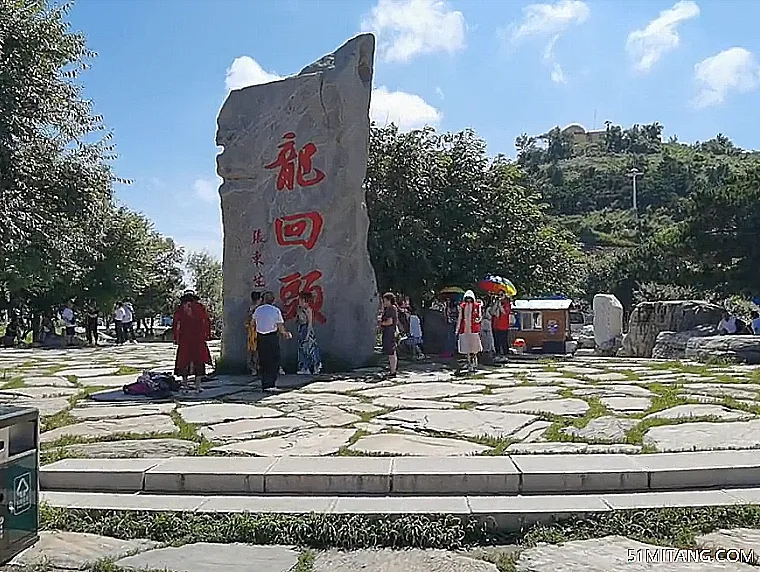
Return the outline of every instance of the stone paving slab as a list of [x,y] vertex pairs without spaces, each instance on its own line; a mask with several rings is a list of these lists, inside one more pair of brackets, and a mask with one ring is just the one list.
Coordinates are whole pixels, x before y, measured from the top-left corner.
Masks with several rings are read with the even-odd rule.
[[499,572],[495,565],[484,561],[442,550],[409,550],[397,551],[386,549],[362,550],[349,552],[333,551],[321,552],[315,559],[312,572],[355,572],[360,570],[366,572]]
[[123,568],[139,570],[171,570],[175,572],[218,572],[222,569],[226,572],[288,572],[295,568],[300,553],[291,547],[279,546],[260,546],[236,543],[230,544],[195,543],[176,547],[159,548],[117,560],[114,564]]
[[525,515],[532,522],[550,522],[573,515],[609,512],[613,510],[637,510],[676,507],[732,506],[756,503],[760,493],[760,489],[721,489],[713,490],[621,494],[617,493],[596,494],[479,496],[473,495],[432,496],[288,496],[276,495],[256,496],[149,494],[66,492],[43,491],[40,499],[53,508],[167,512],[305,514],[313,512],[327,514],[468,514],[484,518],[502,517],[504,526],[513,530],[526,524]]
[[330,457],[296,456],[266,457],[179,457],[171,459],[67,459],[42,467],[40,480],[43,490],[85,490],[88,486],[101,491],[143,491],[155,493],[193,493],[216,494],[227,493],[318,494],[460,494],[467,491],[495,495],[513,494],[616,493],[731,487],[760,487],[760,451],[720,451],[642,455],[602,454],[524,455],[481,457]]
[[63,449],[67,454],[77,457],[82,457],[91,459],[126,458],[165,458],[184,455],[189,455],[198,448],[198,443],[180,439],[145,439],[143,440],[125,440],[100,442],[85,444],[72,444],[59,448],[59,454]]
[[256,458],[252,457],[194,457],[192,458],[177,458],[162,461],[146,468],[144,475],[144,487],[132,490],[139,491],[166,493],[193,493],[213,491],[217,494],[224,493],[265,493],[264,475],[277,462],[275,458],[267,457]]
[[169,415],[152,414],[137,417],[123,418],[109,418],[83,422],[65,426],[42,433],[39,438],[41,443],[51,443],[61,438],[72,437],[87,439],[94,439],[105,438],[128,434],[168,434],[177,432],[177,428]]
[[[57,416],[49,432],[43,419],[41,440],[45,448],[58,438],[105,441],[124,438],[124,432],[155,439],[157,426],[171,433],[179,431],[165,418],[148,429],[145,419],[168,413],[175,403],[185,424],[195,426],[196,440],[210,439],[212,454],[278,455],[488,455],[506,450],[509,454],[618,453],[760,449],[760,422],[755,416],[760,410],[760,366],[715,366],[654,360],[582,356],[551,360],[527,359],[483,368],[475,375],[457,376],[439,364],[402,364],[398,378],[381,381],[379,367],[337,376],[284,376],[279,386],[289,389],[280,395],[265,396],[247,376],[220,375],[205,384],[203,394],[182,394],[167,403],[156,403],[144,398],[123,395],[120,386],[134,379],[136,374],[119,375],[120,368],[172,370],[175,348],[170,344],[155,343],[117,347],[50,350],[2,350],[0,369],[11,383],[0,389],[0,402],[37,407],[45,418],[70,410],[70,415]],[[59,454],[108,456],[107,446],[78,451],[60,450]],[[113,457],[123,457],[125,447],[113,446]],[[105,387],[87,399],[79,392]],[[212,353],[218,353],[219,343],[212,343]],[[321,444],[318,435],[330,436]]]
[[746,564],[717,562],[712,561],[700,562],[695,566],[693,562],[676,562],[646,561],[647,550],[656,555],[655,551],[658,547],[618,536],[610,536],[604,538],[570,542],[560,545],[545,544],[523,551],[516,565],[517,572],[607,572],[614,570],[624,570],[628,572],[691,572],[697,570],[701,572],[745,572],[756,571],[755,567]]
[[39,541],[33,546],[18,555],[11,561],[11,565],[32,567],[46,565],[55,569],[79,570],[91,566],[104,559],[114,560],[140,552],[152,549],[159,544],[148,540],[123,540],[91,534],[54,531],[41,531]]

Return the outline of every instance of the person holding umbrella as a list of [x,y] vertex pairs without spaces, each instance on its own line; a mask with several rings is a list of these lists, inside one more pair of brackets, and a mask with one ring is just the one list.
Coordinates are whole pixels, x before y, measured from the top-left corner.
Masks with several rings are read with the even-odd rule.
[[482,316],[482,303],[476,300],[472,289],[465,292],[463,302],[459,305],[459,309],[456,327],[458,334],[458,345],[459,353],[467,356],[468,368],[469,372],[474,372],[478,366],[478,354],[483,351],[480,335]]
[[489,313],[491,316],[494,344],[496,354],[505,357],[509,357],[509,335],[511,308],[510,297],[515,296],[517,291],[512,282],[505,278],[498,276],[488,276],[478,284],[478,287],[496,296],[495,300],[489,307]]

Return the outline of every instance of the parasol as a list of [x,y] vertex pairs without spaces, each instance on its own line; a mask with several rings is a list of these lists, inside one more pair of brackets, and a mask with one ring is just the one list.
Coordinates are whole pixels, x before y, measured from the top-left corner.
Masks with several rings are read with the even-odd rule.
[[489,275],[478,283],[478,287],[490,294],[496,294],[502,292],[506,293],[508,296],[513,297],[517,294],[517,289],[511,281],[503,277],[494,275]]
[[454,286],[450,286],[442,289],[442,290],[438,293],[442,295],[451,294],[464,294],[465,291],[461,288]]

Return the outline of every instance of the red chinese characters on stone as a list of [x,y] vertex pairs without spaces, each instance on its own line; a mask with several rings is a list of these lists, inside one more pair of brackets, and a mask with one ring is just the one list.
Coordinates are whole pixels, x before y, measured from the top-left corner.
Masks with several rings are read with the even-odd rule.
[[296,133],[288,132],[283,135],[283,142],[278,147],[279,151],[277,157],[272,163],[265,165],[265,169],[279,169],[276,186],[278,191],[294,189],[294,183],[301,187],[308,187],[316,185],[325,178],[325,173],[313,167],[312,158],[317,152],[316,144],[309,142],[297,152],[295,143]]
[[254,266],[258,268],[259,267],[263,266],[263,255],[261,251],[259,250],[255,250],[252,257],[252,262]]
[[311,307],[313,311],[314,319],[321,324],[325,324],[327,321],[321,311],[324,300],[324,293],[322,287],[316,283],[322,278],[322,272],[318,270],[314,270],[302,276],[300,273],[294,273],[279,279],[281,284],[280,295],[284,310],[284,319],[289,320],[296,317],[299,295],[302,293],[307,293],[312,295],[312,302]]
[[254,288],[264,288],[266,284],[265,285],[265,280],[263,275],[262,273],[258,273],[252,277],[252,284]]
[[254,229],[252,233],[252,237],[251,242],[252,245],[256,245],[264,243],[265,241],[264,235],[262,230],[260,229]]
[[311,250],[316,244],[321,233],[324,222],[320,213],[316,212],[310,212],[306,213],[296,214],[281,217],[275,220],[275,236],[277,244],[282,247],[293,246],[302,246],[307,250]]

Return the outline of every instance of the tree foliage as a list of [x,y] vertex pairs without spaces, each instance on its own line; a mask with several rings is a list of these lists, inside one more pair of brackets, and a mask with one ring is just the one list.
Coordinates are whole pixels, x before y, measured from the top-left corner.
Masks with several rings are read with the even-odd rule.
[[370,220],[369,248],[381,288],[391,288],[418,295],[449,284],[471,285],[488,273],[503,274],[516,282],[524,293],[573,292],[578,254],[571,236],[550,224],[537,195],[525,185],[522,170],[503,157],[488,158],[485,142],[470,131],[440,134],[429,128],[402,134],[392,125],[384,128],[374,127],[371,132],[368,170],[365,182]]
[[[758,234],[758,173],[760,169],[760,154],[743,151],[721,133],[709,141],[683,145],[674,136],[668,141],[662,140],[663,127],[657,123],[624,129],[609,122],[602,133],[575,140],[557,127],[541,137],[520,136],[517,140],[518,162],[529,174],[530,185],[545,201],[555,222],[571,229],[586,249],[587,278],[583,287],[589,297],[598,292],[614,292],[628,307],[637,300],[699,292],[702,297],[758,294],[757,262],[752,245]],[[633,167],[644,173],[637,181],[638,214],[632,210],[632,181],[628,174]]]
[[190,274],[195,292],[204,302],[217,330],[221,330],[223,315],[223,275],[221,263],[207,251],[191,253],[187,258],[186,266]]
[[145,311],[164,307],[155,299],[174,295],[181,281],[181,249],[159,235],[145,218],[115,204],[112,183],[120,180],[113,175],[109,162],[115,157],[111,133],[105,129],[103,118],[94,113],[92,103],[83,97],[80,76],[94,56],[81,34],[71,32],[66,19],[70,4],[51,6],[43,0],[11,0],[0,2],[0,221],[0,303],[37,314],[45,312],[71,298],[98,303],[104,311],[117,299],[128,297],[145,302]]

